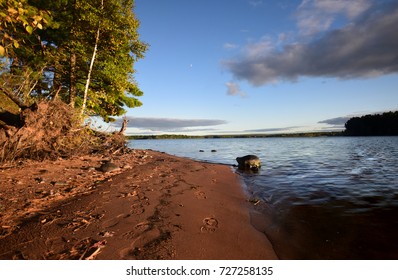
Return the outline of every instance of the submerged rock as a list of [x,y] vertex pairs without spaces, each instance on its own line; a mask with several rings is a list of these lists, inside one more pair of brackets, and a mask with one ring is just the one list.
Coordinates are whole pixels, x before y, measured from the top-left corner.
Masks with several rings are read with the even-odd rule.
[[243,170],[247,170],[258,171],[259,168],[261,168],[261,162],[259,158],[257,156],[253,155],[248,155],[241,157],[237,157],[236,160],[238,163],[238,168]]

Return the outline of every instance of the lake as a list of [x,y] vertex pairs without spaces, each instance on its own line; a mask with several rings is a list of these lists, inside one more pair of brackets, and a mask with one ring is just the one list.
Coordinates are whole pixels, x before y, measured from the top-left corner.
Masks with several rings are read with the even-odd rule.
[[249,194],[255,199],[261,201],[257,208],[271,217],[266,233],[280,258],[285,259],[398,259],[398,244],[396,240],[398,233],[398,137],[320,137],[316,138],[253,138],[231,139],[189,139],[167,140],[134,140],[129,143],[130,147],[140,149],[150,149],[199,160],[234,165],[236,157],[251,154],[257,155],[262,160],[262,168],[255,174],[239,173]]

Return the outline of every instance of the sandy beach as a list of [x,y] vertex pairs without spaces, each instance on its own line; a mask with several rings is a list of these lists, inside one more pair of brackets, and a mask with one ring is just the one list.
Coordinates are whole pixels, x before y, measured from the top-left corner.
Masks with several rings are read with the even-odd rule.
[[[199,162],[152,151],[142,150],[133,150],[126,154],[112,158],[103,158],[99,156],[78,157],[67,160],[36,162],[25,162],[18,164],[0,166],[0,259],[102,259],[106,260],[129,259],[205,259],[278,259],[267,236],[253,226],[253,217],[257,217],[246,197],[238,177],[229,166]],[[110,160],[118,167],[114,171],[100,170],[103,163]]]

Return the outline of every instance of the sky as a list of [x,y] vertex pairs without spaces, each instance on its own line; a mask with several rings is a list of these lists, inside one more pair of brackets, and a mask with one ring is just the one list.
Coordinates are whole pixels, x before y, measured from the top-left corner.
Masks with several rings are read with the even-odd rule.
[[398,110],[398,0],[167,0],[135,0],[135,14],[140,21],[139,38],[150,45],[144,59],[135,63],[135,80],[145,95],[139,98],[143,103],[143,107],[128,109],[126,116],[129,120],[127,134],[180,134],[193,135],[302,132],[317,131],[340,131],[344,129],[344,124],[350,117]]

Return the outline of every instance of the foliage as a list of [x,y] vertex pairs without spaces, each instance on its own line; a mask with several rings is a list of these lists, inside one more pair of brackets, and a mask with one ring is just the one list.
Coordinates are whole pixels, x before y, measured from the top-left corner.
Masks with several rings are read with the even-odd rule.
[[394,112],[388,112],[381,114],[370,115],[366,115],[361,117],[354,117],[347,121],[345,125],[346,129],[345,134],[351,136],[389,136],[398,135],[398,111]]
[[48,11],[38,9],[38,8],[29,4],[27,0],[22,0],[18,1],[14,0],[1,0],[0,5],[0,34],[1,38],[0,45],[0,56],[10,56],[14,57],[14,50],[23,45],[28,46],[36,39],[32,35],[36,29],[43,29],[50,21],[50,15]]
[[[139,23],[133,12],[134,0],[61,0],[57,1],[35,0],[26,1],[2,0],[1,5],[0,22],[1,29],[0,33],[2,37],[0,55],[5,56],[7,62],[0,72],[0,84],[25,104],[31,104],[40,100],[50,100],[59,99],[74,107],[81,107],[85,85],[89,80],[86,114],[100,116],[106,121],[112,120],[112,116],[119,116],[125,113],[125,107],[133,108],[142,105],[137,98],[143,94],[139,89],[134,79],[134,62],[143,57],[147,48],[146,44],[140,41],[138,31]],[[91,77],[91,82],[88,76],[90,60],[95,46],[98,50]]]

